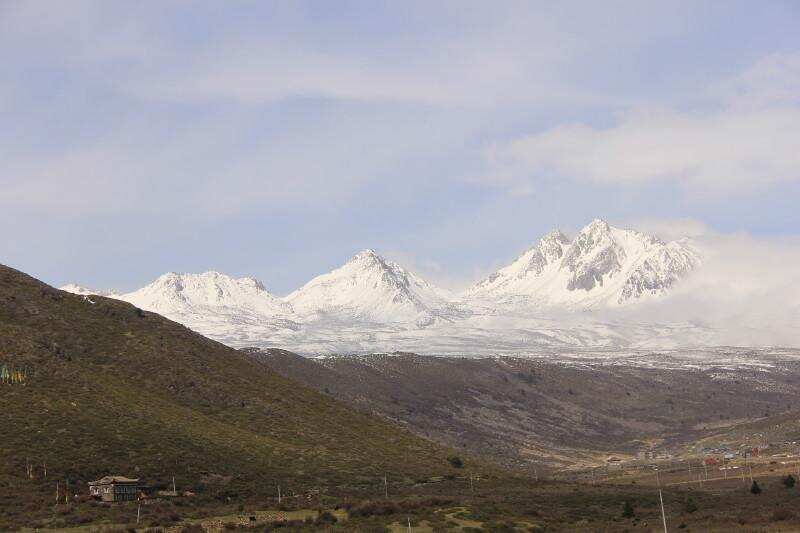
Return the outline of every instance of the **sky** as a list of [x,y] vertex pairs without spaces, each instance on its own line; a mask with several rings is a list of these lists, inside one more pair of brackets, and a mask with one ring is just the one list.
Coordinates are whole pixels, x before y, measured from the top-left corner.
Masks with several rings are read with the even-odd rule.
[[237,276],[256,276],[275,294],[285,294],[370,247],[443,286],[460,288],[507,262],[555,227],[572,233],[596,217],[668,237],[702,233],[786,259],[795,258],[800,227],[800,4],[794,1],[544,2],[333,2],[0,1],[0,261],[57,286],[74,281],[94,288],[137,289],[166,271],[197,272],[213,269]]

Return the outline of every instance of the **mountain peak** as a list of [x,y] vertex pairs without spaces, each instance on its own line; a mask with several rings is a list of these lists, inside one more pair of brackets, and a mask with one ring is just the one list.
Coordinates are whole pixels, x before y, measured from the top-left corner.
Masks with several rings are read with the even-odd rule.
[[399,318],[414,319],[418,316],[444,304],[440,291],[394,262],[385,260],[372,249],[366,249],[356,254],[345,264],[329,273],[318,276],[285,298],[299,314],[312,315],[343,315],[378,321],[395,321]]
[[287,314],[291,308],[267,292],[260,280],[252,277],[236,278],[214,270],[210,270],[199,274],[168,272],[160,276],[150,284],[132,293],[124,295],[123,299],[135,304],[144,309],[162,313],[171,316],[203,310],[224,308],[235,309],[260,309],[279,314]]
[[377,262],[384,263],[385,261],[382,257],[373,250],[368,248],[361,251],[352,256],[348,263],[370,263]]
[[594,307],[600,305],[617,305],[644,297],[661,295],[679,279],[699,264],[699,258],[693,249],[681,242],[664,243],[656,238],[631,230],[616,229],[603,220],[598,218],[591,221],[571,241],[558,231],[550,232],[539,241],[538,245],[530,249],[513,262],[467,290],[466,295],[494,298],[507,302],[523,302],[539,305],[564,305],[570,307]]
[[595,233],[599,232],[603,233],[611,231],[611,227],[608,222],[600,218],[595,218],[587,225],[581,230],[581,233]]

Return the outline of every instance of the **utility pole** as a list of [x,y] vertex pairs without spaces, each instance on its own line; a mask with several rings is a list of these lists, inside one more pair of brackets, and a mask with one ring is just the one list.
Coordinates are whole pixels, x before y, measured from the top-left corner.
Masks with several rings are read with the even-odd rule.
[[140,521],[140,516],[141,504],[139,501],[137,509],[137,519],[136,523],[138,524]]
[[656,473],[660,504],[662,517],[662,521],[664,529],[664,533],[668,533],[665,515],[665,511],[663,501],[662,491],[660,485],[660,481],[659,472],[656,467]]
[[56,505],[58,504],[59,498],[59,481],[57,481],[56,484]]
[[663,500],[662,493],[661,489],[659,487],[659,496],[661,508],[662,520],[664,529],[664,533],[668,533],[665,515]]
[[410,517],[407,517],[408,529],[408,533],[411,533],[412,531],[410,520]]
[[384,476],[384,486],[385,492],[384,490],[385,496],[385,498],[388,499],[388,483],[386,473]]
[[172,479],[173,483],[173,492],[176,496],[177,494],[176,485],[175,481],[175,477],[173,475]]
[[281,501],[281,489],[279,484],[277,488],[278,492],[278,502],[280,505]]

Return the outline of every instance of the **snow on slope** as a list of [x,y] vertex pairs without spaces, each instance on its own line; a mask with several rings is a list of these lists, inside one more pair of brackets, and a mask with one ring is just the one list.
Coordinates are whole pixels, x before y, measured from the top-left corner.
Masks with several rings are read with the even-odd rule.
[[465,299],[493,300],[505,304],[521,304],[538,307],[559,306],[570,308],[592,308],[617,306],[645,298],[651,298],[664,295],[673,284],[701,263],[699,256],[687,242],[675,241],[668,243],[636,231],[614,228],[602,220],[596,219],[582,229],[572,241],[558,231],[545,235],[537,246],[527,251],[509,265],[469,288],[464,294]]
[[113,298],[117,298],[121,295],[117,291],[111,290],[94,290],[74,283],[70,283],[59,288],[61,290],[72,293],[85,296],[96,295]]
[[333,317],[386,323],[403,322],[414,322],[420,325],[430,324],[448,304],[447,294],[397,264],[386,260],[371,250],[364,250],[354,256],[342,266],[329,273],[316,277],[285,299],[299,315],[311,318]]

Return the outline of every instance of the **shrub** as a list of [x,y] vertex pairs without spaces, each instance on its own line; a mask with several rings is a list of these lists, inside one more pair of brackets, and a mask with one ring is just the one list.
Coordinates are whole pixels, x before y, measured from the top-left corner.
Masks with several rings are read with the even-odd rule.
[[315,525],[333,524],[339,521],[333,514],[328,511],[322,511],[318,516],[314,522]]
[[774,510],[770,518],[770,520],[774,522],[781,521],[785,521],[791,519],[794,515],[789,509],[783,508],[779,508]]
[[791,474],[786,476],[786,477],[782,479],[782,483],[788,488],[792,488],[795,486],[796,482],[795,478],[794,478]]
[[464,464],[463,460],[458,456],[450,456],[452,457],[448,457],[448,461],[452,467],[457,468],[461,468],[465,465]]
[[762,490],[758,484],[757,481],[754,480],[751,486],[750,491],[752,494],[759,494],[763,491]]

